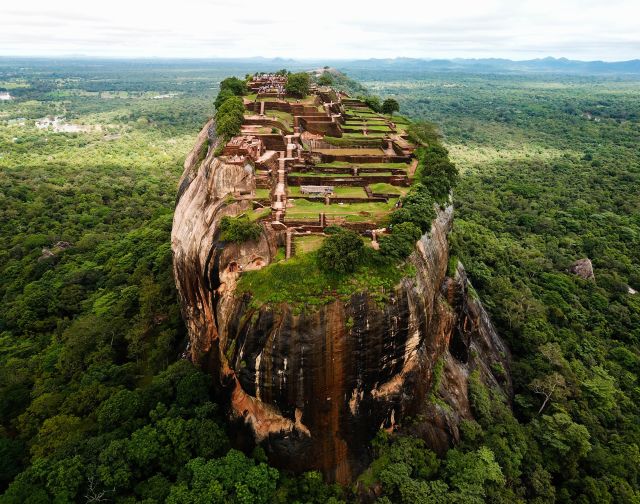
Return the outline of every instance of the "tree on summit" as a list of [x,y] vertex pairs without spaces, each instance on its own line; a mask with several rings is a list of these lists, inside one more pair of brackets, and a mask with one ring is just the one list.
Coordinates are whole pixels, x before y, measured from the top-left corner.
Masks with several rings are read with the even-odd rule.
[[220,92],[227,90],[234,94],[236,96],[241,96],[247,94],[247,87],[245,81],[236,77],[228,77],[221,81],[220,86]]
[[396,99],[391,98],[387,98],[389,99],[385,99],[382,105],[382,112],[386,114],[392,115],[394,111],[395,112],[396,112],[400,110],[399,104]]
[[291,95],[300,98],[304,98],[308,94],[309,90],[310,76],[305,72],[300,72],[289,75],[286,86],[286,92]]
[[319,264],[322,268],[342,274],[355,271],[361,259],[361,256],[364,245],[362,240],[358,234],[350,230],[343,230],[328,237],[322,244],[318,252],[318,258]]

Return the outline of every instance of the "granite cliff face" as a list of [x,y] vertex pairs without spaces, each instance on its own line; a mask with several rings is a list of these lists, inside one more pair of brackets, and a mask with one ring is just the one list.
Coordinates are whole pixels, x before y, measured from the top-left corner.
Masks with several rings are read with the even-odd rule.
[[[181,180],[172,233],[175,278],[190,340],[187,356],[210,372],[236,431],[238,445],[249,447],[254,442],[262,445],[275,465],[296,471],[319,469],[330,479],[345,483],[352,481],[370,462],[369,443],[379,429],[397,429],[408,416],[423,418],[414,428],[434,450],[441,452],[457,440],[460,420],[472,417],[467,396],[467,377],[476,368],[484,382],[511,395],[508,351],[499,338],[479,300],[472,295],[462,264],[458,264],[453,278],[447,276],[449,257],[447,237],[453,223],[453,208],[440,209],[430,232],[420,238],[410,259],[416,275],[402,279],[383,306],[364,293],[352,296],[347,302],[335,301],[318,309],[297,314],[286,304],[254,308],[250,295],[239,296],[234,290],[240,272],[263,267],[273,260],[277,249],[275,232],[266,225],[260,239],[239,245],[220,243],[218,226],[223,216],[237,214],[250,208],[250,201],[227,198],[229,194],[254,185],[253,175],[240,166],[227,164],[214,156],[211,148],[201,161],[211,124],[206,125],[185,165],[185,172]],[[498,363],[507,371],[501,376],[493,376]]]

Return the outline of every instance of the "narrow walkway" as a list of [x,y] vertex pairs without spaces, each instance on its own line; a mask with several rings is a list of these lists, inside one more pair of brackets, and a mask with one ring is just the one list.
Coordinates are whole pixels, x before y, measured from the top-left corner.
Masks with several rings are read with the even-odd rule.
[[411,163],[408,170],[408,175],[411,179],[415,174],[416,170],[418,166],[418,159],[416,159],[414,158],[411,162]]
[[272,201],[272,211],[275,212],[275,220],[282,221],[286,211],[287,196],[286,177],[286,173],[284,151],[279,151],[280,157],[278,160],[277,181],[273,194]]

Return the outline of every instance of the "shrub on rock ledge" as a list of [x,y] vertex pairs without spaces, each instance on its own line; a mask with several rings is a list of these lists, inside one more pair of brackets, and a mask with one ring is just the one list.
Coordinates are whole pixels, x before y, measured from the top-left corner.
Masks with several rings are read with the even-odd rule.
[[394,226],[391,234],[381,238],[380,243],[380,252],[384,255],[391,258],[399,260],[404,259],[412,253],[415,247],[416,241],[421,237],[421,229],[411,222],[403,222]]
[[244,106],[241,98],[235,96],[231,96],[224,101],[217,110],[215,117],[216,121],[216,132],[218,136],[227,140],[232,137],[239,134],[241,130],[242,123],[244,119]]
[[261,225],[251,221],[247,216],[242,216],[238,217],[223,217],[220,224],[220,240],[225,241],[239,243],[258,239],[261,235],[262,229]]
[[236,96],[244,96],[247,92],[247,86],[245,81],[235,77],[228,77],[221,81],[220,86],[220,92],[229,91]]

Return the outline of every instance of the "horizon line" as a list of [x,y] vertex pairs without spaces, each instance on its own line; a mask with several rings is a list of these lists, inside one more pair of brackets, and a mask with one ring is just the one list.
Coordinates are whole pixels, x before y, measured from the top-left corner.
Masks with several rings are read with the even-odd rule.
[[268,57],[256,55],[252,56],[237,56],[233,57],[223,56],[129,56],[103,55],[76,54],[64,53],[66,54],[0,54],[0,59],[73,59],[77,60],[86,59],[123,61],[150,60],[181,61],[179,60],[194,61],[233,61],[261,59],[267,61],[315,62],[324,61],[364,61],[379,60],[383,61],[394,60],[437,61],[447,61],[464,60],[471,61],[494,60],[517,62],[542,61],[546,60],[576,62],[581,63],[604,63],[608,64],[625,63],[640,61],[640,57],[622,60],[584,59],[574,59],[563,56],[544,56],[533,58],[516,59],[496,56],[472,57],[459,56],[447,57],[416,57],[404,56],[382,57],[361,57],[355,58],[331,57],[295,58],[294,57],[278,56]]

